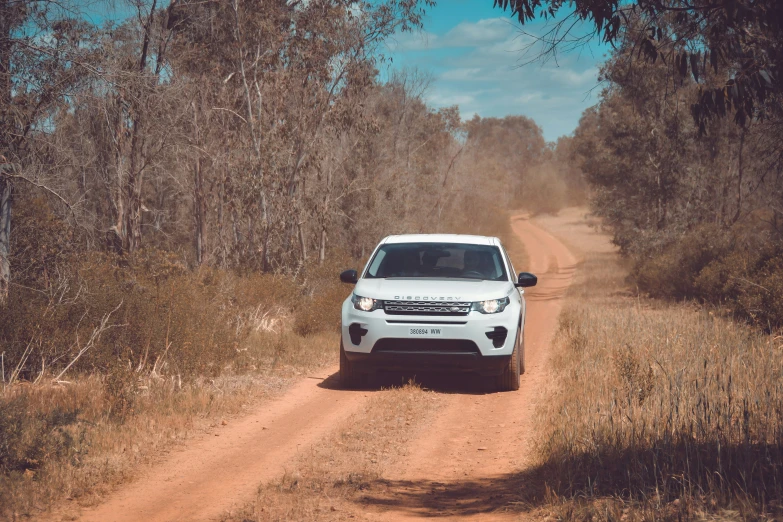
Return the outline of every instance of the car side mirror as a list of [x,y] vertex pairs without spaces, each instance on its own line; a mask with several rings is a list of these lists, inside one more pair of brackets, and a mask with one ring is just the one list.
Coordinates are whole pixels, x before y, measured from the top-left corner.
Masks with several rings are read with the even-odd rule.
[[519,273],[517,284],[514,286],[521,287],[531,287],[536,286],[537,282],[537,276],[531,273],[525,272]]
[[344,270],[340,275],[340,279],[343,283],[356,284],[358,280],[358,272],[354,269]]

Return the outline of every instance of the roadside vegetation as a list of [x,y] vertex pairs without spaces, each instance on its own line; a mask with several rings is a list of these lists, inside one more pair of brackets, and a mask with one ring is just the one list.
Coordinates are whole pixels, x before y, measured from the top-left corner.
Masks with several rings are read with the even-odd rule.
[[[688,303],[672,304],[640,296],[626,286],[627,264],[608,245],[601,251],[586,252],[560,316],[552,360],[553,378],[537,413],[540,429],[536,442],[537,464],[525,474],[541,480],[535,490],[527,489],[532,504],[541,506],[542,515],[567,520],[665,520],[724,519],[759,520],[781,518],[783,443],[783,340],[711,309]],[[567,242],[574,232],[557,230]]]
[[[554,379],[539,414],[538,466],[524,477],[543,477],[540,488],[526,493],[552,517],[569,520],[681,520],[716,519],[769,520],[781,518],[783,442],[782,352],[783,304],[783,159],[782,4],[776,0],[711,2],[582,0],[566,3],[544,0],[504,0],[497,3],[523,24],[558,14],[581,20],[595,33],[571,23],[554,23],[542,40],[541,54],[527,58],[547,58],[595,38],[613,46],[600,72],[601,90],[598,104],[585,112],[569,144],[572,167],[581,171],[595,223],[609,234],[619,253],[588,251],[561,315],[553,361]],[[568,240],[568,230],[558,230]]]
[[[731,309],[738,318],[770,331],[783,327],[783,192],[783,95],[779,90],[780,78],[774,84],[760,83],[762,105],[746,116],[747,106],[735,96],[739,84],[749,80],[729,73],[697,70],[682,75],[672,70],[672,62],[644,60],[634,56],[634,40],[629,38],[615,51],[600,71],[605,84],[598,105],[585,112],[573,137],[574,166],[580,168],[590,186],[592,211],[612,233],[622,255],[634,262],[630,272],[632,283],[648,295],[676,300],[694,300]],[[700,117],[694,101],[714,87],[721,96],[709,103],[724,110],[724,116]],[[754,9],[780,9],[780,3],[758,2]],[[783,40],[778,13],[776,34],[766,45]],[[663,30],[673,31],[676,23],[668,18]],[[766,48],[757,43],[751,54]],[[725,112],[737,111],[734,119],[725,116]],[[652,23],[642,18],[637,24]],[[729,87],[717,88],[728,80]]]

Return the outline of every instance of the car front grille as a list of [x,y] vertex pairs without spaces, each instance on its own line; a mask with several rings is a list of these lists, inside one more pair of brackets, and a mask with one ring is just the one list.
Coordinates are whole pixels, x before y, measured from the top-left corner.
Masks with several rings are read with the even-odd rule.
[[442,301],[420,301],[386,300],[383,305],[386,313],[392,315],[426,315],[449,316],[466,316],[470,311],[472,302]]
[[373,353],[385,352],[386,353],[392,352],[409,354],[413,353],[428,354],[436,353],[440,354],[447,353],[467,353],[480,355],[480,352],[475,342],[468,340],[442,339],[396,338],[384,338],[377,341],[372,350]]

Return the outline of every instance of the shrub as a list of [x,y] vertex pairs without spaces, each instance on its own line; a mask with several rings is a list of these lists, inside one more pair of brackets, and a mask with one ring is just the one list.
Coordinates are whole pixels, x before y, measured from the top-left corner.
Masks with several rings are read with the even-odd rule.
[[663,248],[634,253],[635,263],[630,277],[640,289],[655,297],[682,299],[696,299],[709,303],[727,306],[731,311],[748,320],[767,329],[783,327],[783,244],[775,241],[763,232],[743,233],[721,230],[713,226],[702,226],[669,242]]
[[[308,336],[318,332],[330,331],[335,332],[339,331],[341,318],[341,304],[352,291],[352,287],[341,282],[338,277],[340,272],[347,268],[349,264],[353,264],[347,256],[337,256],[322,265],[313,264],[305,270],[302,301],[296,304],[294,330],[299,335]],[[357,264],[354,268],[361,269]]]
[[0,315],[0,340],[6,352],[6,367],[19,365],[18,379],[34,379],[43,366],[55,375],[73,361],[95,333],[101,333],[68,371],[95,371],[104,374],[115,374],[118,367],[161,372],[164,368],[185,378],[201,375],[213,376],[218,374],[236,357],[237,347],[253,328],[251,318],[270,310],[290,306],[299,290],[293,279],[266,274],[241,276],[228,271],[208,268],[191,271],[171,253],[147,249],[128,259],[95,252],[74,260],[61,273],[58,292],[47,293],[16,287],[12,291],[7,312]]
[[73,448],[72,436],[64,427],[74,423],[78,414],[78,410],[55,408],[48,412],[33,408],[27,396],[23,394],[0,400],[0,475],[35,471],[49,459],[65,457]]
[[640,289],[655,297],[666,297],[678,299],[698,297],[695,281],[701,271],[711,262],[725,255],[730,249],[729,238],[717,228],[709,226],[702,226],[669,242],[660,248],[650,247],[634,252],[635,262],[631,276]]

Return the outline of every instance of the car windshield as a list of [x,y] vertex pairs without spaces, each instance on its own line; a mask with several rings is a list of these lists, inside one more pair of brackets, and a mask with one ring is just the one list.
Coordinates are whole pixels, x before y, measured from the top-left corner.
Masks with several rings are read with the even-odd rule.
[[440,243],[398,243],[382,245],[372,259],[365,275],[366,278],[461,278],[482,280],[505,281],[507,277],[499,248],[495,246],[468,244]]

